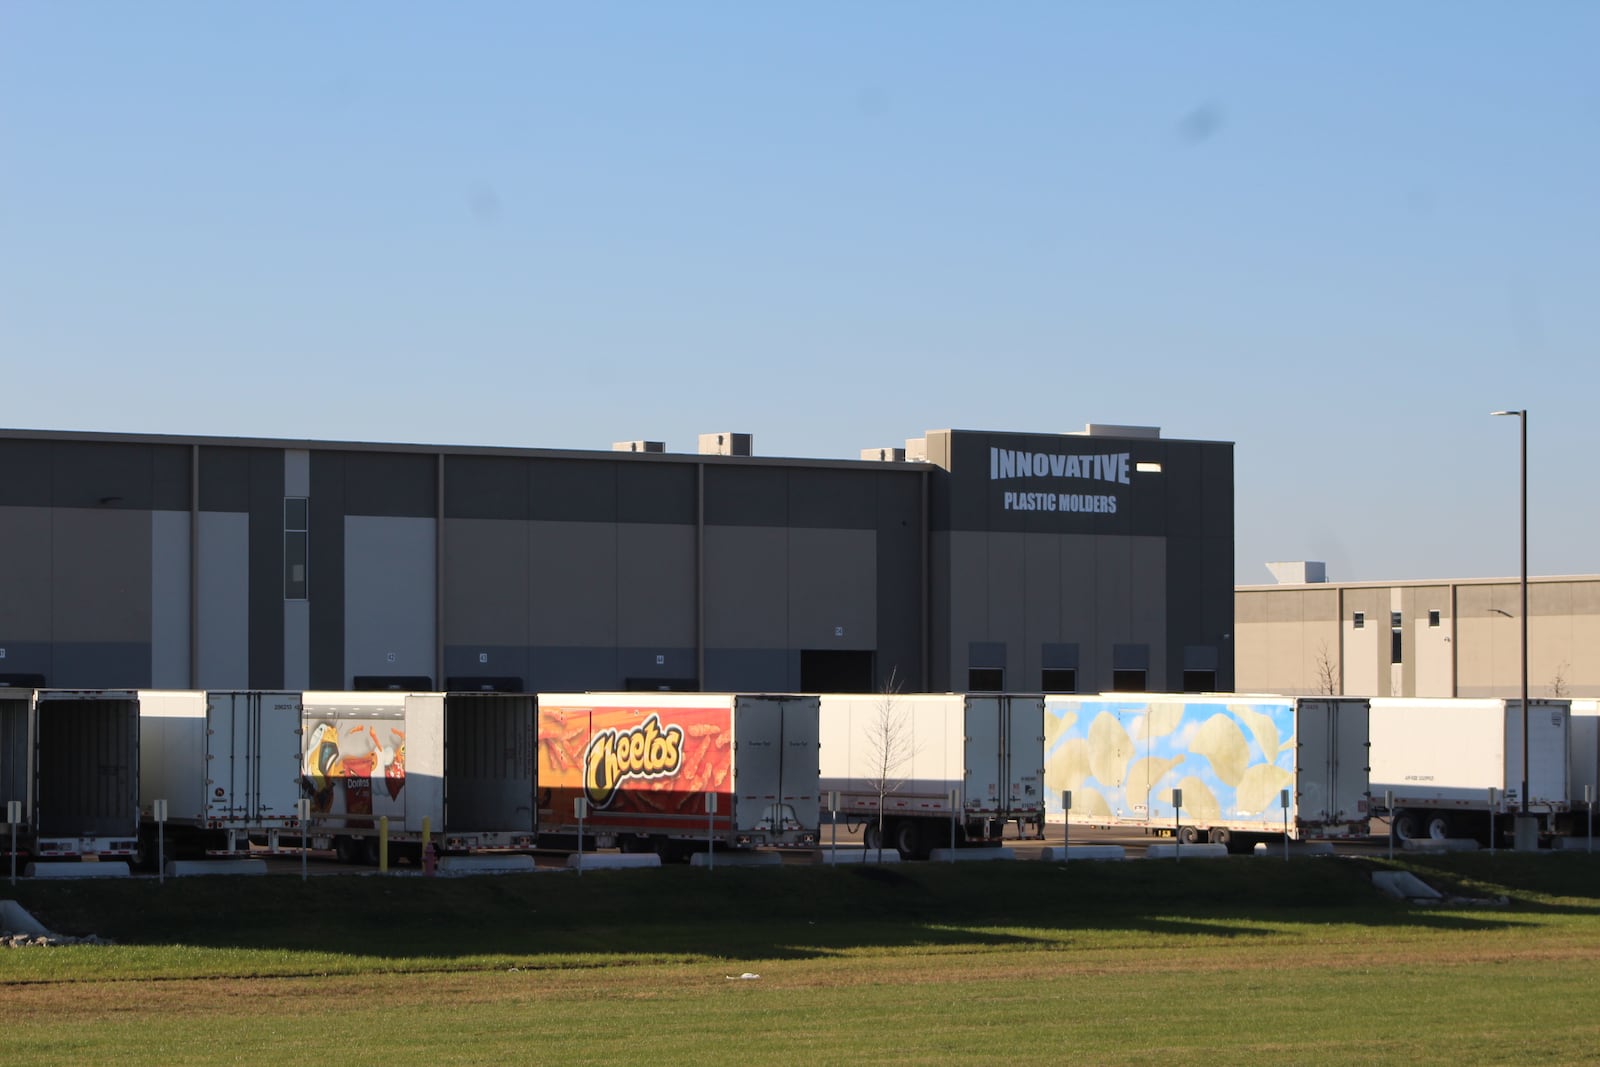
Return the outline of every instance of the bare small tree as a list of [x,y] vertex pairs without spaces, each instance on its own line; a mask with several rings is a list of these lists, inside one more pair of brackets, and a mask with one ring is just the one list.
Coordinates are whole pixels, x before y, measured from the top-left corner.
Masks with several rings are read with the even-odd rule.
[[1566,675],[1570,668],[1570,663],[1563,662],[1556,667],[1551,681],[1549,685],[1549,696],[1558,699],[1566,698],[1571,695],[1570,686]]
[[1326,641],[1320,643],[1314,662],[1315,676],[1319,695],[1338,695],[1340,687],[1340,677],[1339,666],[1331,654]]
[[877,799],[877,843],[880,863],[885,834],[887,797],[896,792],[904,785],[904,770],[915,754],[913,731],[907,711],[898,700],[899,682],[892,671],[878,700],[877,713],[867,740],[870,760],[869,784]]

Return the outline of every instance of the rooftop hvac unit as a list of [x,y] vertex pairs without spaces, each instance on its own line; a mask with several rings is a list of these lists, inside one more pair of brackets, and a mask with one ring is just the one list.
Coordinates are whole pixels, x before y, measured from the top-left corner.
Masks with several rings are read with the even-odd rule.
[[665,442],[644,440],[616,441],[612,446],[612,451],[643,453],[665,453]]
[[927,462],[927,441],[926,437],[907,439],[904,451],[904,459],[909,462]]
[[860,459],[870,461],[893,462],[903,462],[906,458],[906,452],[905,448],[888,447],[863,449],[860,453]]
[[740,456],[747,457],[752,455],[752,435],[748,433],[711,433],[699,435],[699,454],[706,455]]

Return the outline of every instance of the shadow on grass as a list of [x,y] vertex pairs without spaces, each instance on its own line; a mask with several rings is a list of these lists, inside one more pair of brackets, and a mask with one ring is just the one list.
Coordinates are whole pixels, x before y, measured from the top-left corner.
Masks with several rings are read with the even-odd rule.
[[1031,862],[881,867],[615,871],[426,879],[418,877],[261,877],[18,884],[13,895],[41,921],[63,934],[97,934],[123,945],[165,945],[350,954],[376,960],[445,961],[475,956],[519,959],[600,956],[615,960],[682,955],[739,958],[803,958],[862,949],[1072,944],[1075,934],[1122,932],[1167,939],[1190,937],[1259,939],[1306,924],[1453,930],[1513,929],[1547,917],[1600,915],[1600,857],[1453,855],[1409,859],[1393,864],[1461,896],[1511,898],[1504,908],[1416,907],[1384,897],[1372,888],[1371,871],[1391,866],[1378,860],[1321,858],[1279,863],[1263,860],[1054,864]]

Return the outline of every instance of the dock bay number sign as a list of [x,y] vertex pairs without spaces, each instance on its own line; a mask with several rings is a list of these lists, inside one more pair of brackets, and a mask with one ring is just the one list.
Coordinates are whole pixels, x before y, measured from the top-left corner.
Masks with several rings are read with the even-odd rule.
[[[1040,478],[1071,479],[1116,485],[1130,485],[1131,453],[1078,454],[1027,451],[990,447],[990,483]],[[1118,501],[1116,494],[1049,491],[1005,490],[1002,497],[1002,511],[1078,512],[1116,514]]]

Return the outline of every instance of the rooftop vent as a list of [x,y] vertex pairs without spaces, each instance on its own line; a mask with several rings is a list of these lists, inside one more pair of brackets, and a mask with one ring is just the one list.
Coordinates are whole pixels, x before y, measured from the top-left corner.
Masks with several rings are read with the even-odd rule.
[[902,462],[906,460],[906,452],[905,448],[889,447],[863,449],[860,453],[860,459],[868,461],[895,462]]
[[1069,431],[1067,435],[1083,436],[1160,439],[1160,427],[1087,423],[1083,431]]
[[638,440],[613,442],[612,451],[643,453],[665,453],[665,443],[660,441]]
[[699,454],[748,457],[752,455],[752,435],[748,433],[711,433],[699,435]]
[[909,462],[927,462],[927,441],[925,437],[907,439],[904,451],[904,459]]
[[1316,584],[1327,583],[1325,562],[1313,561],[1296,561],[1294,562],[1270,562],[1266,564],[1277,584]]

